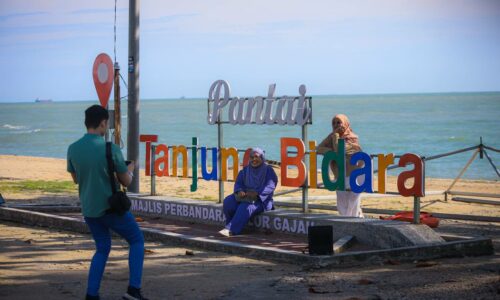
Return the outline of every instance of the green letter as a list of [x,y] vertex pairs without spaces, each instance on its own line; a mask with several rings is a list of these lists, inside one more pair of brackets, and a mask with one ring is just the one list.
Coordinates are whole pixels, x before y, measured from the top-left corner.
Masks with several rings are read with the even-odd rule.
[[[338,152],[328,151],[324,156],[322,162],[322,177],[325,188],[331,191],[339,190],[344,191],[345,189],[345,143],[343,139],[338,139]],[[338,177],[335,182],[331,182],[329,174],[329,167],[331,161],[335,161],[337,166],[338,172]]]
[[193,137],[192,140],[192,166],[191,164],[192,172],[192,183],[190,187],[190,191],[194,193],[197,189],[197,151],[198,141],[197,137]]

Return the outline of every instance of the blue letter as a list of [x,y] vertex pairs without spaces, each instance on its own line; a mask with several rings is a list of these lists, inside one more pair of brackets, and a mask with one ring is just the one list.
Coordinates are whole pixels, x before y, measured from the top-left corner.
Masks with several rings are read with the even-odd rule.
[[[351,189],[351,191],[355,193],[359,193],[364,192],[373,193],[372,183],[373,177],[373,169],[371,157],[366,153],[362,152],[358,152],[353,154],[350,160],[350,165],[356,165],[358,161],[362,160],[364,164],[362,168],[353,170],[350,175],[349,181]],[[357,177],[362,176],[360,175],[364,175],[365,179],[363,183],[358,186],[356,181]]]
[[207,148],[202,146],[201,151],[201,159],[202,175],[203,179],[207,180],[212,180],[217,181],[217,148],[212,148],[212,172],[208,174],[207,167]]

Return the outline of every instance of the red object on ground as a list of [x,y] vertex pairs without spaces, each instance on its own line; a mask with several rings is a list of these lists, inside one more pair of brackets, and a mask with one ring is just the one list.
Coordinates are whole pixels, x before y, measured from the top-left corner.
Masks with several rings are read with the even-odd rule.
[[[383,220],[395,220],[400,221],[413,222],[414,218],[413,212],[411,211],[401,211],[403,212],[399,212],[392,216],[385,217],[381,216],[379,218]],[[437,218],[432,216],[432,214],[425,212],[421,212],[420,215],[420,223],[423,224],[427,225],[432,228],[434,228],[438,227],[439,223],[439,219]]]

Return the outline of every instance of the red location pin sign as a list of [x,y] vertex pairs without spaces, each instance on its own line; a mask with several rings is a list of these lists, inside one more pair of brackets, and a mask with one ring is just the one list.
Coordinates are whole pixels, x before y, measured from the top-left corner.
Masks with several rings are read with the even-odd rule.
[[94,82],[97,92],[99,100],[102,106],[106,108],[108,103],[110,94],[113,84],[113,64],[111,59],[106,53],[100,53],[96,58],[94,62],[93,69],[93,78]]

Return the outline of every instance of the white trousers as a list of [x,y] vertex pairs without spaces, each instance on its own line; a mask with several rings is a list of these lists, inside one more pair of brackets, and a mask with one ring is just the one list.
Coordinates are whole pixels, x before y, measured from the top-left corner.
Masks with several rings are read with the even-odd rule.
[[[361,193],[356,193],[349,191],[336,191],[337,197],[337,210],[341,216],[348,216],[355,217],[364,218],[364,216],[361,207]],[[357,182],[360,186],[364,181],[364,176],[359,176],[357,179]],[[349,181],[349,177],[346,177],[345,186],[346,184],[346,189],[350,187]]]

